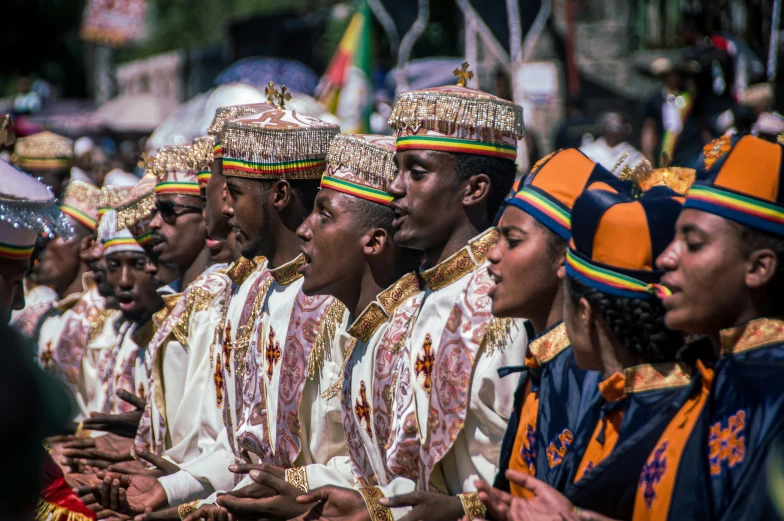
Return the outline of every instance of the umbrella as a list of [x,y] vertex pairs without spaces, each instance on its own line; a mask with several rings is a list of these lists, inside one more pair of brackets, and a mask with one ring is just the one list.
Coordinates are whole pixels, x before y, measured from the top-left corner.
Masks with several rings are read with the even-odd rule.
[[205,107],[209,98],[209,92],[199,94],[182,104],[163,121],[157,127],[147,141],[145,148],[149,151],[156,150],[162,146],[191,144],[194,138],[202,135],[202,123]]
[[318,77],[310,68],[298,61],[285,59],[264,57],[251,57],[241,59],[228,67],[218,75],[215,81],[216,86],[231,83],[242,83],[262,89],[270,80],[278,85],[285,85],[292,91],[297,91],[312,95],[318,82]]
[[109,129],[119,132],[150,132],[154,129],[169,115],[177,108],[177,101],[164,99],[151,94],[133,94],[131,95],[121,95],[107,102],[96,110],[96,114]]

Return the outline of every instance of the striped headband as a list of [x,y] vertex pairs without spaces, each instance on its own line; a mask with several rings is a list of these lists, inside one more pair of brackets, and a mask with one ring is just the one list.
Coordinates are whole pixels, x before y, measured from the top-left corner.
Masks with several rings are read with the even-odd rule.
[[778,205],[747,196],[715,186],[693,185],[688,193],[683,208],[691,208],[715,214],[734,221],[778,235],[784,235],[784,208]]
[[325,174],[322,178],[320,188],[327,188],[350,195],[369,201],[385,205],[387,205],[395,198],[384,191],[376,189],[344,179],[328,176]]
[[103,244],[105,249],[115,248],[120,247],[134,247],[138,248],[139,244],[135,238],[129,237],[116,237],[105,240]]
[[217,142],[214,146],[213,151],[213,157],[216,158],[222,158],[223,156],[223,148],[221,144],[222,143]]
[[153,233],[153,229],[148,231],[136,237],[135,238],[136,243],[140,245],[141,246],[145,246],[151,241]]
[[160,182],[156,184],[155,191],[156,194],[179,194],[200,196],[199,182],[173,181],[168,181],[166,182]]
[[211,170],[202,170],[197,173],[198,184],[201,186],[206,185],[209,181],[211,177]]
[[326,167],[326,162],[325,158],[298,160],[283,162],[260,163],[231,158],[224,156],[222,162],[224,170],[230,170],[263,176],[268,175],[272,176],[294,174],[304,171]]
[[50,169],[56,169],[69,168],[72,164],[72,159],[63,158],[40,159],[19,157],[18,160],[18,164],[23,168]]
[[59,208],[63,214],[65,214],[71,217],[91,231],[95,231],[97,226],[96,220],[77,208],[67,205],[59,205]]
[[574,250],[570,247],[567,252],[565,267],[567,276],[574,278],[586,285],[607,294],[634,299],[647,299],[654,294],[661,299],[671,295],[671,291],[660,284],[648,283],[606,267],[600,266]]
[[537,219],[549,229],[566,240],[569,240],[571,233],[571,214],[569,210],[561,204],[538,190],[534,187],[528,186],[519,191],[514,197],[509,199],[506,204],[517,207]]
[[34,251],[35,245],[26,246],[14,245],[0,242],[0,258],[12,260],[24,260],[30,257]]
[[455,153],[462,153],[497,157],[514,161],[517,156],[516,146],[510,145],[481,142],[436,136],[417,136],[404,136],[397,138],[396,145],[396,150],[401,151],[419,149],[441,151]]

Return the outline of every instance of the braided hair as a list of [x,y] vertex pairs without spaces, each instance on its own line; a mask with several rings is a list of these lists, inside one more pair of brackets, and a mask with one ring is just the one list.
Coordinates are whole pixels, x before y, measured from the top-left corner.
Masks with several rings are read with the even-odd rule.
[[606,294],[588,286],[571,277],[567,277],[568,297],[575,303],[584,297],[598,312],[618,342],[635,355],[650,363],[675,361],[678,353],[684,344],[684,336],[680,333],[667,329],[664,324],[664,316],[666,312],[659,298],[643,299],[633,299]]

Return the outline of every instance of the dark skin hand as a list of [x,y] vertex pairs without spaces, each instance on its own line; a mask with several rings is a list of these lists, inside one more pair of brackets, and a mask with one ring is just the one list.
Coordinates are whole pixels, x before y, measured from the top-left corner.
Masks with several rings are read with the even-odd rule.
[[243,520],[271,519],[276,520],[288,520],[304,514],[314,505],[304,505],[298,502],[297,498],[303,494],[301,490],[272,474],[259,470],[251,470],[249,475],[255,482],[276,492],[274,496],[260,499],[248,498],[241,498],[230,494],[219,497],[217,501],[218,505],[226,509],[234,519]]
[[139,515],[134,518],[134,521],[180,521],[179,507],[173,507],[155,512],[150,511]]
[[94,438],[79,438],[65,442],[62,446],[62,455],[66,458],[64,463],[78,470],[85,465],[93,467],[104,468],[113,463],[132,460],[131,451],[133,447],[133,440],[110,433],[106,435]]
[[149,510],[153,511],[158,510],[168,505],[168,499],[164,490],[155,476],[140,474],[128,474],[106,473],[103,477],[103,481],[97,486],[78,488],[77,493],[88,506],[92,502],[99,503],[103,508],[129,515],[143,514]]
[[444,494],[417,491],[407,494],[380,499],[379,503],[390,508],[411,506],[412,510],[399,521],[452,521],[460,519],[465,513],[461,501],[458,497]]
[[309,511],[299,517],[294,518],[298,521],[321,521],[325,520],[334,521],[370,521],[370,515],[363,497],[357,490],[328,485],[313,490],[297,498],[297,502],[306,505],[318,502]]
[[[266,486],[254,482],[244,487],[230,493],[233,497],[242,498],[261,499],[273,497],[278,494],[275,490]],[[266,472],[280,479],[285,480],[285,471],[278,467],[268,464],[253,465],[251,464],[229,465],[229,471],[239,474],[246,474],[254,470],[258,470]]]
[[137,410],[126,413],[113,415],[109,414],[91,413],[90,418],[84,420],[83,425],[84,429],[110,432],[131,439],[135,438],[138,427],[145,405],[145,400],[124,390],[117,390],[116,395],[123,400],[135,406]]
[[227,510],[217,505],[212,504],[210,505],[204,505],[186,517],[184,521],[198,521],[202,520],[211,521],[230,521],[230,517]]

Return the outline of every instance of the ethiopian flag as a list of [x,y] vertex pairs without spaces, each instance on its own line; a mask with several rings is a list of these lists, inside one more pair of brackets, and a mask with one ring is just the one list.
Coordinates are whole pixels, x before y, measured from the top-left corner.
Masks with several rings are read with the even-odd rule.
[[373,95],[371,79],[371,73],[373,49],[372,24],[371,12],[366,0],[362,0],[352,18],[324,75],[321,79],[317,89],[319,100],[327,106],[341,121],[342,131],[346,133],[366,133],[370,131],[369,121],[373,108]]

